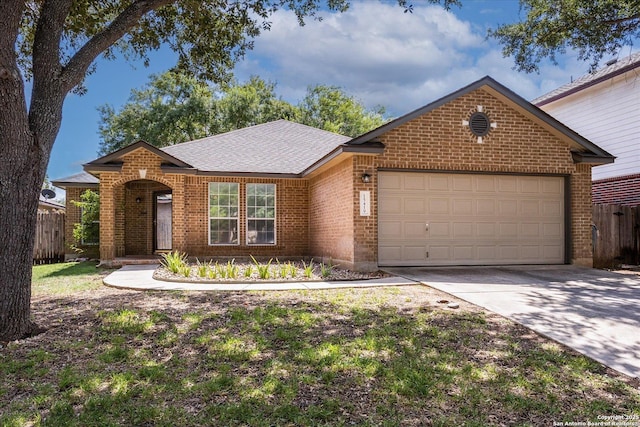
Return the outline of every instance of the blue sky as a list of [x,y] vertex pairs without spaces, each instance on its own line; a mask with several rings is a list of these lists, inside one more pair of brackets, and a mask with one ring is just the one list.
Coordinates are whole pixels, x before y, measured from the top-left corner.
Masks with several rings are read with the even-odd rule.
[[[486,39],[487,28],[520,20],[518,0],[463,0],[463,6],[448,11],[421,0],[413,0],[414,13],[406,13],[392,1],[354,0],[349,11],[342,14],[324,13],[322,22],[309,21],[305,27],[299,27],[293,13],[282,11],[272,17],[272,30],[263,34],[255,41],[255,47],[235,68],[236,78],[242,82],[254,74],[277,83],[276,92],[289,102],[298,103],[310,85],[323,84],[339,86],[371,108],[382,104],[391,116],[402,115],[466,85],[488,74],[526,99],[532,99],[584,74],[588,69],[588,64],[576,60],[575,55],[567,54],[558,66],[548,63],[542,64],[540,74],[525,74],[514,71],[512,58],[502,58],[501,49],[495,41]],[[175,56],[168,48],[151,54],[151,63],[149,67],[120,60],[98,62],[96,72],[86,79],[88,92],[85,96],[69,95],[64,106],[62,127],[54,146],[48,169],[48,177],[56,179],[80,172],[83,164],[96,158],[99,144],[97,107],[106,103],[118,108],[127,101],[131,89],[143,86],[151,74],[163,72],[174,64]]]

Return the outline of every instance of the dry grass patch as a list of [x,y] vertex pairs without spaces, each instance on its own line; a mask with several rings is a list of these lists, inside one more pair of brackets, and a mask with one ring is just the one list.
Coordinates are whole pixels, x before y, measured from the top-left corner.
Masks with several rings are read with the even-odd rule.
[[449,310],[436,302],[446,296],[425,286],[391,288],[249,293],[221,292],[140,292],[103,288],[78,292],[69,296],[41,295],[34,298],[33,309],[36,321],[49,327],[47,333],[0,348],[0,426],[46,425],[59,426],[124,425],[189,426],[212,425],[264,426],[281,425],[435,426],[466,425],[551,425],[555,421],[596,421],[599,415],[640,416],[640,393],[636,384],[600,365],[503,318],[460,301],[460,310]]

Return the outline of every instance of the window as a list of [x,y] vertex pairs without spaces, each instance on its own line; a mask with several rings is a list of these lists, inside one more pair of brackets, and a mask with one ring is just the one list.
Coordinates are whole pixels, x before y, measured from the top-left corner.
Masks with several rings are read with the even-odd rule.
[[[83,230],[82,233],[81,244],[89,246],[92,245],[99,245],[99,232],[100,220],[83,220],[82,225]],[[85,209],[81,209],[81,215],[84,216]]]
[[238,238],[238,228],[239,196],[237,183],[209,183],[209,245],[236,245],[239,243]]
[[268,245],[272,245],[276,243],[275,234],[275,192],[276,188],[275,184],[247,184],[247,234],[246,239],[248,245],[257,244]]

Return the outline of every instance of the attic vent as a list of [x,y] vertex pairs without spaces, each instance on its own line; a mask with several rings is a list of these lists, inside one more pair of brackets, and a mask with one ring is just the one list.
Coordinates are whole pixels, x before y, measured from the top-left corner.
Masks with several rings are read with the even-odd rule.
[[482,137],[486,136],[489,132],[491,128],[491,123],[489,117],[483,112],[479,112],[479,111],[472,114],[469,120],[469,127],[471,131],[474,135],[478,137]]

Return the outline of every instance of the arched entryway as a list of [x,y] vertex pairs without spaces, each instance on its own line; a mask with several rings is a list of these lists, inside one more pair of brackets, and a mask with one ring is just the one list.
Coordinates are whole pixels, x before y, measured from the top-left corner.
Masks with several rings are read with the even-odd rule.
[[172,250],[172,193],[171,188],[159,182],[148,180],[137,180],[124,183],[124,231],[123,235],[124,251],[125,256],[140,255],[151,255],[161,252]]

